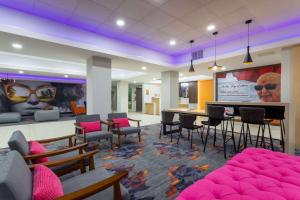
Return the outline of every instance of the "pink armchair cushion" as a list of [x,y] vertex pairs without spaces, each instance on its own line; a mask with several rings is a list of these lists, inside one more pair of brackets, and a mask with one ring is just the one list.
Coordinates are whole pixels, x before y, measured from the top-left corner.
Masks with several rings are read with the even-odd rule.
[[300,200],[300,157],[290,155],[283,153],[262,149],[252,148],[248,148],[228,161],[226,165],[210,173],[203,179],[196,182],[180,193],[176,200],[205,200],[209,199],[232,200],[264,200],[268,199],[277,200]]
[[96,121],[94,122],[82,122],[78,123],[80,124],[80,127],[84,128],[85,132],[86,133],[98,131],[101,131],[102,130],[101,123],[100,121]]
[[52,170],[42,165],[36,165],[34,169],[33,186],[32,200],[53,200],[64,195],[62,185],[59,179],[52,171]]
[[115,128],[130,127],[129,121],[128,118],[114,118],[116,119],[112,119],[113,123],[115,123]]
[[[34,155],[44,153],[47,151],[43,145],[36,141],[29,141],[30,153],[32,155]],[[48,162],[50,161],[48,157],[43,157],[45,158],[41,158],[33,160],[34,163],[41,163]]]

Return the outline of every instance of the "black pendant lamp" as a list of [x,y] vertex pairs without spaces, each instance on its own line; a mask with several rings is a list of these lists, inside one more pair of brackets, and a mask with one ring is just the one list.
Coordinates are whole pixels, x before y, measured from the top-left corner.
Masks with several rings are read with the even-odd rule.
[[249,31],[250,23],[252,23],[252,22],[251,18],[250,20],[245,21],[245,25],[246,23],[248,27],[248,41],[247,52],[243,62],[243,64],[249,65],[247,64],[252,64],[253,62],[250,52],[250,47],[249,40],[250,36],[249,35]]
[[214,35],[214,39],[215,51],[214,58],[214,62],[212,66],[208,67],[209,70],[215,70],[213,71],[220,70],[225,70],[226,68],[217,64],[216,55],[216,37],[218,33],[219,32],[213,32],[212,34]]
[[194,42],[194,40],[190,40],[191,48],[191,58],[190,63],[189,72],[195,72],[195,70],[193,64],[193,59],[192,50],[192,46]]

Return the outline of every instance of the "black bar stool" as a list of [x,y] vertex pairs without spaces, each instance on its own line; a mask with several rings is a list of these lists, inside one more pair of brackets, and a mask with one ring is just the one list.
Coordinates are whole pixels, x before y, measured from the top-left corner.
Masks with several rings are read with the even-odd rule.
[[[180,137],[184,137],[182,135],[182,130],[183,128],[188,130],[188,139],[190,139],[190,148],[192,148],[193,138],[193,131],[196,130],[197,130],[197,133],[200,134],[199,131],[200,128],[204,128],[203,127],[202,125],[199,126],[194,124],[194,123],[196,120],[197,116],[192,114],[180,114],[179,117],[180,124],[179,135],[177,140],[177,144],[179,144]],[[203,131],[201,131],[201,138],[203,144]]]
[[[205,140],[203,152],[205,152],[206,148],[206,146],[210,131],[210,127],[213,126],[214,128],[214,140],[213,144],[215,148],[216,138],[216,127],[219,125],[221,125],[221,130],[223,139],[224,157],[226,159],[226,143],[232,139],[234,147],[234,151],[236,151],[236,148],[234,136],[234,130],[232,124],[231,127],[231,137],[227,138],[228,122],[233,118],[224,116],[225,108],[222,106],[208,106],[208,120],[206,121],[202,121],[202,124],[207,126],[207,132]],[[226,129],[225,126],[225,121],[226,123]]]
[[266,111],[265,117],[266,119],[275,120],[279,120],[280,124],[280,132],[281,134],[280,143],[282,147],[282,150],[284,153],[285,149],[285,126],[284,122],[285,118],[285,107],[283,106],[277,107],[274,106],[267,110]]
[[170,128],[171,140],[172,143],[172,138],[173,132],[172,127],[174,126],[178,126],[178,131],[179,129],[180,122],[178,121],[173,121],[174,115],[174,113],[172,112],[163,111],[161,112],[162,116],[162,120],[161,122],[160,133],[159,138],[161,138],[162,130],[167,126],[171,127]]
[[[248,138],[250,142],[252,145],[251,133],[250,129],[249,124],[259,125],[256,141],[256,148],[258,145],[260,134],[260,132],[262,132],[261,141],[261,146],[265,148],[266,147],[265,138],[265,127],[267,124],[269,131],[269,137],[271,145],[272,150],[274,150],[273,143],[269,121],[265,120],[265,110],[264,108],[254,107],[240,107],[239,109],[242,122],[241,130],[238,145],[238,151],[240,150],[240,146],[241,140],[243,137],[244,148],[246,148],[248,143]],[[245,130],[245,123],[246,125],[246,133]]]

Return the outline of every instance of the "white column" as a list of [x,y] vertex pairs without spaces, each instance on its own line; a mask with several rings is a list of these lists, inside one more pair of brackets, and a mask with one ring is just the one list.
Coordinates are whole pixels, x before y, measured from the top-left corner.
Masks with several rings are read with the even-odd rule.
[[100,114],[102,119],[107,119],[107,114],[111,112],[111,83],[112,85],[111,78],[111,59],[107,58],[93,56],[87,60],[87,114]]
[[300,46],[293,46],[295,47],[284,48],[282,51],[282,61],[281,92],[281,101],[289,103],[289,107],[287,115],[288,120],[287,129],[287,136],[286,134],[287,143],[286,148],[287,152],[292,153],[294,152],[295,148],[300,148],[300,127],[296,124],[300,124],[300,89],[299,91],[300,85],[299,79],[300,71]]
[[119,81],[117,84],[117,111],[120,112],[128,112],[128,82],[124,81]]
[[165,71],[167,72],[162,72],[161,77],[162,82],[161,87],[161,110],[172,108],[177,108],[179,105],[179,73],[176,71]]

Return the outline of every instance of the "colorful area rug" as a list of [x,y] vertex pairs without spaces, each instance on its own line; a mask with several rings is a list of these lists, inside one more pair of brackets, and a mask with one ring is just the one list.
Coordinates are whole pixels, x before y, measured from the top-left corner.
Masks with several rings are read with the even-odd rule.
[[[187,187],[196,181],[202,178],[211,171],[224,165],[226,161],[223,154],[223,145],[221,135],[218,133],[217,146],[213,148],[213,138],[209,138],[205,154],[203,151],[203,145],[198,134],[194,132],[193,143],[193,149],[190,148],[190,143],[187,138],[187,133],[183,132],[184,139],[180,139],[179,145],[176,144],[178,133],[173,133],[173,143],[170,142],[170,136],[163,136],[159,140],[159,125],[150,125],[142,128],[142,142],[138,142],[137,135],[127,136],[120,148],[115,147],[113,151],[110,149],[107,141],[102,141],[99,147],[100,153],[96,155],[95,163],[96,167],[102,167],[110,171],[115,172],[120,171],[125,169],[129,171],[129,177],[122,180],[122,184],[128,189],[132,200],[152,200],[175,199],[178,194]],[[232,142],[227,145],[227,154],[229,159],[234,154]],[[46,147],[51,149],[59,148],[63,148],[63,144],[57,144]],[[7,149],[2,149],[0,152],[0,162],[2,157],[6,155]]]

